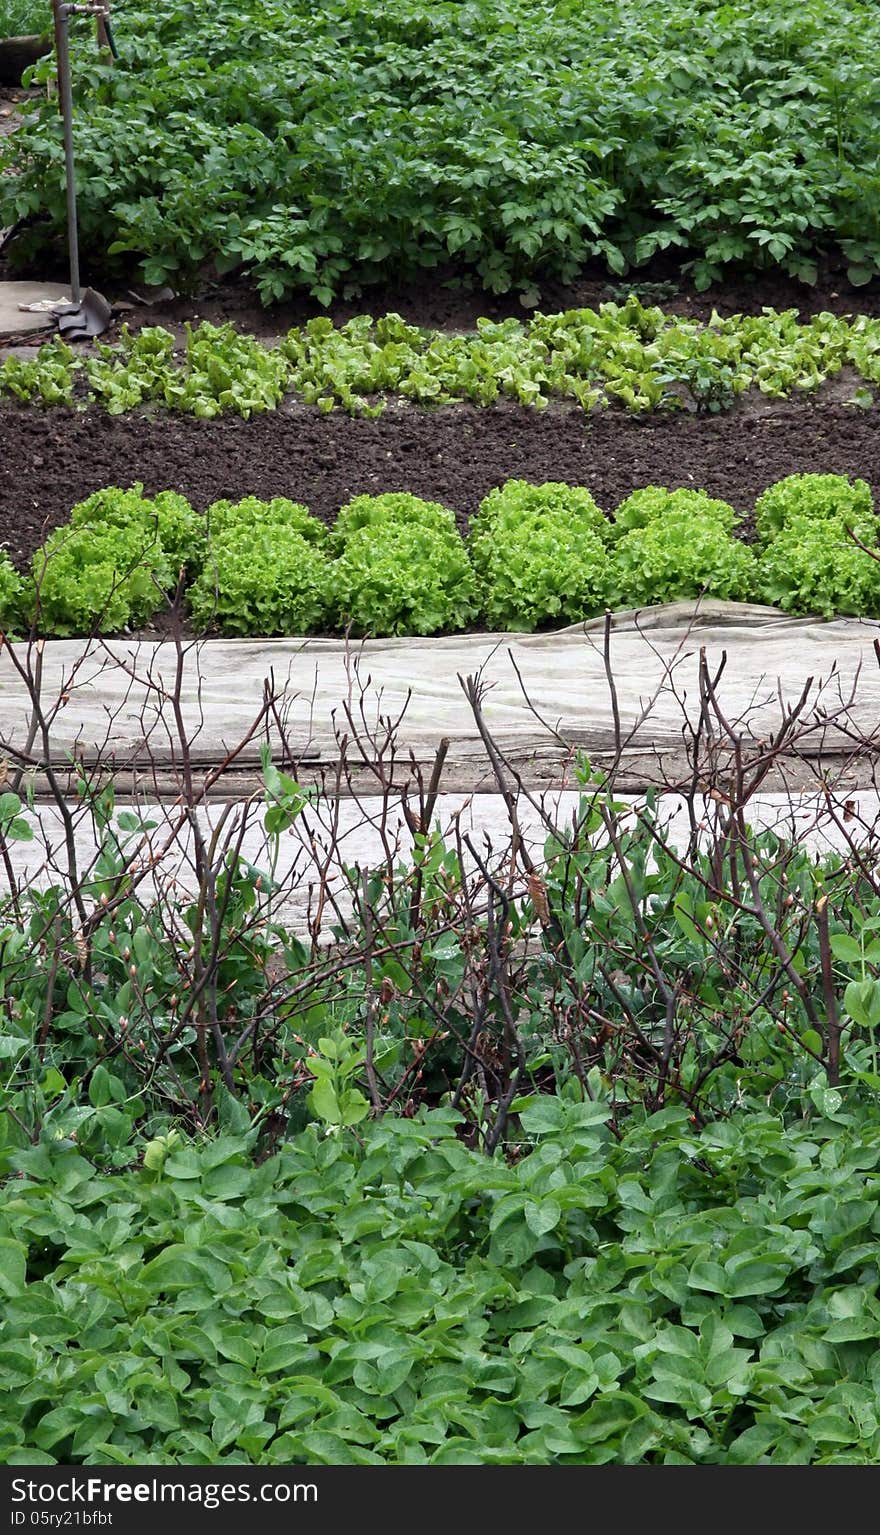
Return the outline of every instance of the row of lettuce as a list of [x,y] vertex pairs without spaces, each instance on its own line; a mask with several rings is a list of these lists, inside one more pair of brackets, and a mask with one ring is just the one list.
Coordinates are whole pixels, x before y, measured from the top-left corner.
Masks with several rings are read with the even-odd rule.
[[813,391],[846,368],[853,374],[853,402],[867,406],[880,379],[880,318],[839,316],[824,312],[801,324],[797,309],[710,319],[708,324],[672,315],[630,296],[625,302],[533,316],[530,322],[478,320],[474,334],[457,335],[416,327],[392,312],[377,320],[363,314],[338,327],[323,316],[290,331],[276,346],[265,344],[226,325],[187,325],[183,348],[166,328],[150,325],[133,334],[124,326],[119,341],[99,346],[94,355],[79,355],[58,338],[42,347],[33,359],[11,356],[0,368],[0,394],[24,403],[98,405],[115,415],[147,405],[208,418],[227,412],[246,417],[276,408],[287,395],[329,412],[339,405],[353,415],[378,416],[391,396],[428,406],[464,401],[483,407],[504,399],[541,409],[553,398],[586,408],[617,404],[632,412],[687,408],[709,413],[725,410],[751,388],[772,399]]
[[101,490],[73,508],[68,524],[54,531],[33,557],[31,573],[24,577],[0,554],[0,621],[6,630],[35,626],[47,636],[111,633],[146,624],[184,589],[189,617],[197,630],[239,635],[276,635],[347,631],[355,635],[429,635],[476,626],[497,630],[527,630],[586,619],[606,611],[698,598],[764,601],[790,612],[880,617],[880,525],[868,483],[838,475],[791,475],[765,490],[754,507],[754,545],[735,537],[739,519],[732,506],[701,491],[649,486],[633,492],[608,518],[585,487],[511,480],[487,495],[463,538],[451,508],[399,492],[353,498],[329,529],[302,505],[286,498],[215,501],[203,515],[173,490],[145,498],[142,486]]

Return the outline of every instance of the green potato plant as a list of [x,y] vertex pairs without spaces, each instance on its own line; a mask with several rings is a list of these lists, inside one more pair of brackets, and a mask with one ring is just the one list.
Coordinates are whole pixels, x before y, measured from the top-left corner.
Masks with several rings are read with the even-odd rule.
[[[194,8],[169,0],[126,0],[115,69],[90,46],[86,28],[74,29],[81,238],[86,257],[121,275],[134,268],[145,281],[194,290],[206,270],[246,273],[268,305],[305,289],[322,305],[392,276],[419,277],[449,265],[491,293],[518,291],[532,306],[548,281],[571,282],[589,261],[601,261],[616,282],[663,252],[681,255],[699,289],[731,272],[776,269],[814,283],[820,256],[843,257],[851,282],[865,283],[878,273],[877,200],[872,172],[880,147],[874,76],[880,21],[868,0],[814,0],[769,14],[751,0],[695,7],[689,0],[542,4],[513,0],[467,11],[405,0],[256,1],[243,9],[231,0]],[[53,102],[37,100],[27,120],[0,152],[0,226],[24,223],[13,250],[22,263],[59,246],[66,226],[59,129]],[[697,408],[714,409],[737,391],[735,377],[703,359],[677,380]],[[638,410],[669,391],[650,364],[637,383],[620,380],[613,390]],[[49,77],[49,60],[33,72],[38,83]]]

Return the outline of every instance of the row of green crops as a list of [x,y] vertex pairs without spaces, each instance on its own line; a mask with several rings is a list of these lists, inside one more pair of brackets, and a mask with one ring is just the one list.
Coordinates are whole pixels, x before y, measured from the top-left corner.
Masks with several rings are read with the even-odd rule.
[[792,612],[880,617],[880,524],[867,483],[833,475],[794,475],[765,490],[755,506],[756,549],[735,538],[736,513],[728,504],[698,491],[647,487],[626,498],[610,521],[583,487],[510,481],[485,497],[464,541],[449,508],[402,493],[357,497],[340,511],[330,531],[300,504],[284,498],[217,502],[202,516],[174,491],[145,499],[141,487],[100,491],[77,506],[34,556],[31,578],[21,578],[6,557],[0,557],[0,620],[9,628],[35,623],[44,635],[116,631],[147,622],[184,580],[190,616],[197,629],[244,635],[284,635],[347,630],[355,635],[435,634],[481,624],[491,629],[532,630],[541,625],[576,622],[604,611],[699,597],[765,601]]
[[487,407],[501,398],[543,409],[552,398],[571,401],[586,409],[617,403],[632,412],[687,408],[714,413],[731,407],[750,388],[774,399],[815,390],[847,366],[864,382],[853,390],[856,403],[870,404],[880,380],[880,320],[823,313],[802,324],[795,310],[698,322],[670,316],[633,296],[624,303],[533,317],[530,322],[478,320],[476,334],[456,335],[417,328],[391,312],[377,321],[363,315],[337,328],[325,317],[293,329],[278,346],[266,346],[229,326],[187,325],[184,353],[177,350],[174,336],[163,327],[146,327],[133,337],[124,326],[119,343],[98,346],[96,356],[81,357],[58,339],[44,345],[31,361],[12,356],[0,368],[0,397],[45,404],[99,404],[112,415],[150,404],[209,418],[228,410],[246,417],[276,407],[287,394],[327,412],[340,405],[353,415],[378,416],[390,394],[425,406],[464,401]]
[[20,1153],[1,1214],[0,1451],[6,1464],[817,1464],[875,1464],[880,1453],[880,1325],[876,1185],[880,1164],[880,1123],[874,1113],[840,1111],[787,1125],[758,1104],[698,1136],[683,1111],[668,1110],[631,1126],[619,1142],[607,1132],[605,1106],[543,1097],[521,1112],[524,1156],[512,1165],[468,1151],[456,1137],[458,1116],[448,1110],[366,1125],[360,1138],[326,1139],[313,1126],[256,1169],[244,1140],[227,1134],[199,1147],[153,1143],[140,1170],[99,1175],[69,1139]]
[[[692,256],[695,281],[703,287],[730,265],[775,266],[812,281],[818,249],[841,250],[857,283],[875,275],[880,259],[880,127],[875,84],[880,17],[871,0],[782,0],[770,9],[754,0],[429,0],[251,0],[200,5],[181,0],[118,0],[113,13],[120,57],[113,69],[98,59],[88,24],[78,24],[75,69],[81,236],[87,258],[120,266],[138,262],[147,281],[189,283],[205,265],[251,273],[267,302],[305,286],[321,301],[373,280],[456,262],[491,290],[532,289],[546,277],[569,279],[592,257],[619,273],[666,249]],[[17,247],[24,260],[63,240],[65,220],[60,123],[54,101],[47,100],[0,152],[0,226],[27,221]]]

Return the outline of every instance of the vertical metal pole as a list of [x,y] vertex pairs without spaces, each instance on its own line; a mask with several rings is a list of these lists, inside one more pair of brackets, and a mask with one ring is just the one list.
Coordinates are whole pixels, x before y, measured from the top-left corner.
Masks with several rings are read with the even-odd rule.
[[73,132],[73,112],[69,52],[69,6],[62,0],[53,0],[56,51],[58,74],[59,101],[63,123],[71,298],[72,303],[77,305],[81,302]]

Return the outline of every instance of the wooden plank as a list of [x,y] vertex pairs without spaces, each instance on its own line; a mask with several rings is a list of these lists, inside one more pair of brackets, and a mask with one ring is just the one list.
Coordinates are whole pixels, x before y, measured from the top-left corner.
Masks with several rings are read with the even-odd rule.
[[[875,787],[880,779],[876,754],[852,756],[830,753],[812,757],[806,753],[802,757],[782,755],[761,786],[768,792],[808,793],[824,783],[846,792]],[[652,789],[686,789],[693,777],[692,765],[683,749],[624,752],[613,781],[617,791],[638,795]],[[312,757],[283,764],[303,787],[314,787],[345,800],[376,793],[381,765],[352,761],[340,775],[338,759]],[[504,753],[508,781],[536,793],[575,785],[572,753],[544,746],[528,751],[518,745]],[[112,780],[117,800],[124,803],[150,794],[159,802],[175,801],[182,793],[181,773],[168,767],[146,770],[128,766],[114,767],[106,761],[87,767],[87,774],[95,784]],[[443,793],[495,796],[499,788],[481,743],[457,742],[446,759],[441,778]],[[257,762],[230,768],[217,778],[212,764],[195,764],[195,792],[207,801],[234,802],[262,793],[263,783]],[[434,760],[433,753],[396,761],[391,781],[394,791],[417,794],[419,781],[429,783]],[[38,772],[25,778],[37,802],[54,798],[47,775]],[[55,779],[66,797],[76,794],[77,773],[62,767],[55,769]],[[614,761],[612,752],[591,750],[588,758],[597,772],[610,772]]]

